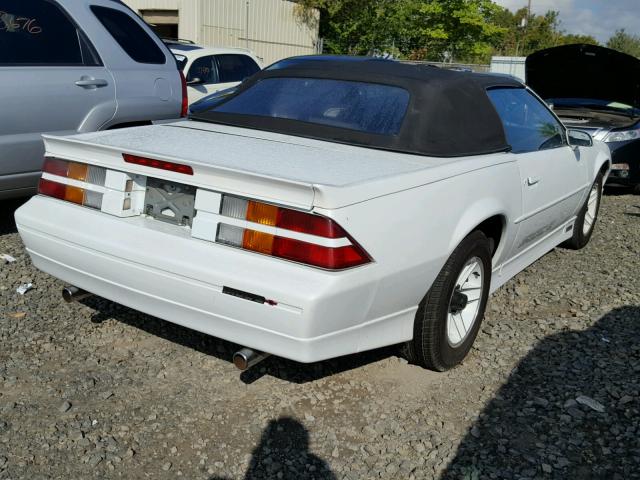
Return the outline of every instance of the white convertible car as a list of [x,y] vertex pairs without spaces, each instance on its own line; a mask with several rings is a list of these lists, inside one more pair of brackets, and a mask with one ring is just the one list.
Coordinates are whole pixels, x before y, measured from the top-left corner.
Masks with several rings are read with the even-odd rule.
[[610,150],[584,132],[568,130],[536,95],[511,77],[483,75],[380,60],[321,57],[255,75],[225,100],[184,122],[62,137],[45,136],[46,160],[38,194],[16,212],[17,226],[35,266],[70,284],[65,293],[69,300],[92,293],[171,322],[246,346],[234,359],[244,369],[270,353],[305,363],[401,343],[410,361],[441,372],[456,365],[467,355],[480,327],[489,294],[558,244],[580,249],[590,240],[599,207],[602,185],[610,169]]

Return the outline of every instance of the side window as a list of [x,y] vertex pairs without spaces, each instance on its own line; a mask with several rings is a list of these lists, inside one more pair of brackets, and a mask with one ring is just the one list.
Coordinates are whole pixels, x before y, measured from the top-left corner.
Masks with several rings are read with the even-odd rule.
[[187,82],[192,82],[197,78],[201,81],[198,83],[209,84],[219,83],[217,68],[215,68],[214,57],[212,56],[205,56],[197,59],[192,63],[187,76]]
[[0,0],[0,65],[63,65],[68,66],[83,65],[83,50],[88,48],[81,39],[80,33],[70,19],[53,3],[42,0]]
[[511,145],[513,153],[524,153],[560,147],[566,145],[564,128],[545,106],[529,92],[523,88],[495,88],[487,92],[497,111],[503,123],[508,143]]
[[166,59],[165,55],[155,42],[135,20],[126,13],[112,8],[97,6],[91,6],[91,10],[98,19],[123,50],[135,61],[139,63],[154,64],[166,64]]
[[252,58],[246,55],[234,54],[224,54],[216,56],[219,69],[220,82],[225,83],[236,82],[240,82],[249,77],[260,70],[260,68]]

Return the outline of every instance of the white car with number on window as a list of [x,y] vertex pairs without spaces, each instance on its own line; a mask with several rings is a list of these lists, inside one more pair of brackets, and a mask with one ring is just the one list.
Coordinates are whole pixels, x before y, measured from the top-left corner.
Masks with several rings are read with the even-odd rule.
[[203,47],[193,44],[167,41],[166,43],[176,58],[179,67],[183,72],[186,78],[188,96],[190,104],[208,95],[237,85],[254,74],[261,70],[261,64],[258,58],[249,50],[238,48],[219,48]]
[[566,129],[538,96],[513,78],[451,71],[381,60],[320,57],[258,74],[223,101],[183,122],[67,137],[46,136],[47,157],[38,195],[15,212],[19,231],[35,266],[71,284],[68,293],[87,291],[169,321],[246,346],[239,365],[246,366],[270,353],[305,363],[401,343],[410,361],[441,372],[458,364],[467,355],[478,332],[489,294],[557,245],[584,248],[593,233],[603,184],[611,166],[609,149],[585,133]]

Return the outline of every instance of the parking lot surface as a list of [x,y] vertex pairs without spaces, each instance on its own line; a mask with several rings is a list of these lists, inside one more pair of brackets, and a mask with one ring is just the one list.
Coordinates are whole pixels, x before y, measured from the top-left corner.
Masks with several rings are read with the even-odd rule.
[[[241,375],[230,360],[238,346],[170,324],[96,297],[73,304],[61,303],[61,282],[33,268],[13,224],[12,213],[19,202],[0,202],[0,253],[14,256],[16,262],[0,264],[0,479],[91,478],[286,479],[577,478],[640,479],[640,198],[612,191],[603,198],[601,216],[590,245],[580,252],[555,249],[492,296],[479,338],[464,365],[441,375],[408,364],[391,348],[310,365],[299,364],[273,357]],[[15,291],[24,282],[35,287],[22,296]]]

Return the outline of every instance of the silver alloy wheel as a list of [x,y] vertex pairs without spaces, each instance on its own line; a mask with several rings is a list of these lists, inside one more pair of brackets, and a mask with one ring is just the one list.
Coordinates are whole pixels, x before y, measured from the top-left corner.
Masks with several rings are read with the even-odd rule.
[[583,225],[583,235],[588,235],[593,227],[594,226],[598,210],[599,198],[599,186],[596,182],[592,188],[588,198],[587,209],[584,220]]
[[447,316],[446,328],[447,340],[450,346],[454,348],[463,343],[467,338],[477,320],[483,292],[484,270],[484,266],[482,260],[478,257],[471,257],[462,269],[457,281],[449,303],[449,312]]

